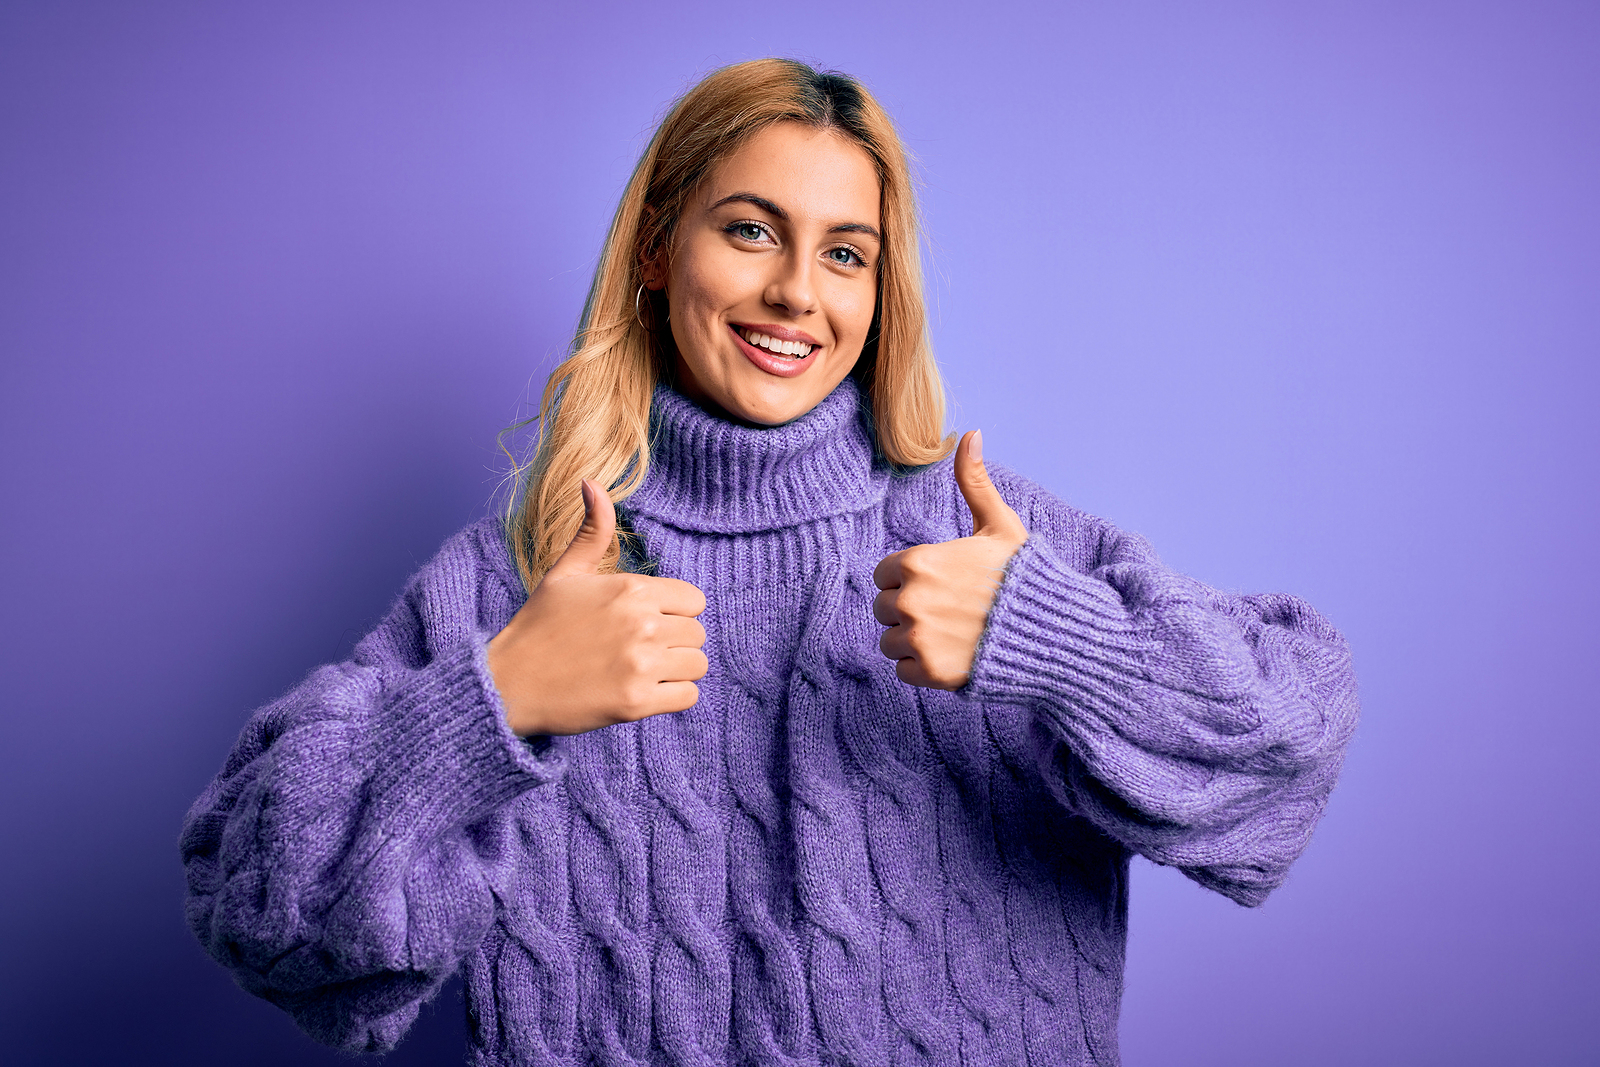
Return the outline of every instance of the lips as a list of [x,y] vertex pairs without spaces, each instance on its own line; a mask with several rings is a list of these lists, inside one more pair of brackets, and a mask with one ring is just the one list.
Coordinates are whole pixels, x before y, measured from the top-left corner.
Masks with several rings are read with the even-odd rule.
[[[778,377],[790,378],[799,376],[815,363],[815,358],[824,346],[803,334],[786,338],[774,336],[778,331],[769,332],[745,326],[730,323],[730,331],[738,348],[752,364],[765,373]],[[783,354],[772,349],[782,347],[792,352],[798,349],[805,354]],[[793,335],[799,332],[784,330]],[[751,336],[759,343],[752,343]]]

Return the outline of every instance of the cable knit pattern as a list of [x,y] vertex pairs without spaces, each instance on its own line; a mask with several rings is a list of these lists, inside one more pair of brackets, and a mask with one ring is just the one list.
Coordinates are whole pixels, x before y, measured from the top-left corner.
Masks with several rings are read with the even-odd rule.
[[655,396],[650,474],[622,509],[653,572],[692,581],[706,593],[709,670],[696,708],[570,738],[521,740],[508,732],[483,649],[525,599],[494,520],[484,520],[449,541],[347,663],[323,668],[251,720],[222,772],[192,808],[183,833],[191,929],[244,987],[286,1008],[313,1037],[353,1050],[391,1048],[445,977],[464,966],[477,1064],[870,1067],[1114,1064],[1126,929],[1128,857],[1137,851],[1245,904],[1260,903],[1304,847],[1330,792],[1357,714],[1348,651],[1335,630],[1298,599],[1224,594],[1163,569],[1148,546],[996,466],[990,472],[1031,533],[1006,573],[967,688],[955,694],[909,688],[878,652],[871,570],[889,551],[966,535],[971,524],[948,463],[896,476],[874,454],[869,415],[849,380],[812,412],[786,427],[759,431],[715,419],[664,388]]

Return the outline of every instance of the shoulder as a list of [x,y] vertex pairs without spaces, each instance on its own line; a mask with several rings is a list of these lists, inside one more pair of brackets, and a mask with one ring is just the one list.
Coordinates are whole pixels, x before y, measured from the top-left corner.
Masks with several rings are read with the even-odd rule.
[[500,520],[491,514],[448,537],[433,557],[410,577],[385,622],[358,646],[356,658],[429,659],[477,634],[498,632],[527,598],[511,559]]
[[497,516],[489,515],[456,532],[444,542],[431,560],[420,568],[407,583],[407,591],[426,590],[442,596],[450,590],[461,591],[466,584],[478,589],[489,585],[504,593],[522,594],[522,583],[511,558],[502,521]]

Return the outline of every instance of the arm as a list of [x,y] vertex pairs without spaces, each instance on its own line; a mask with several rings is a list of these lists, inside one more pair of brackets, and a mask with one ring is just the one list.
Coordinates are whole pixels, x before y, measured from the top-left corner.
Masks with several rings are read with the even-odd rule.
[[1220,592],[1164,568],[1146,542],[1073,510],[1030,483],[997,469],[994,480],[1031,534],[1010,562],[978,650],[968,691],[974,698],[1030,705],[1057,740],[1046,774],[1063,802],[1124,845],[1244,904],[1258,904],[1282,882],[1292,861],[1302,852],[1331,792],[1358,713],[1348,645],[1329,623],[1302,601],[1287,595],[1240,595]]
[[242,987],[285,1008],[314,1038],[349,1049],[379,1050],[392,1047],[434,991],[484,935],[495,913],[490,860],[466,828],[500,811],[508,801],[560,773],[560,757],[512,735],[485,661],[485,640],[510,616],[515,594],[489,563],[488,533],[478,528],[457,536],[416,576],[386,619],[358,645],[351,661],[321,668],[290,693],[253,715],[221,772],[188,813],[180,843],[187,873],[189,925],[209,953],[232,972]]

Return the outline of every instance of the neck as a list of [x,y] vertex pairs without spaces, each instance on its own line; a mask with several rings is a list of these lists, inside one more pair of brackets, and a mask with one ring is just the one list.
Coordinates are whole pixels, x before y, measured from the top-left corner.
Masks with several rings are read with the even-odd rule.
[[651,463],[642,486],[626,500],[625,508],[684,530],[735,533],[777,529],[867,509],[882,501],[889,473],[882,461],[875,461],[868,414],[856,384],[848,378],[813,410],[785,425],[768,428],[741,425],[704,409],[680,393],[659,385],[651,413]]

